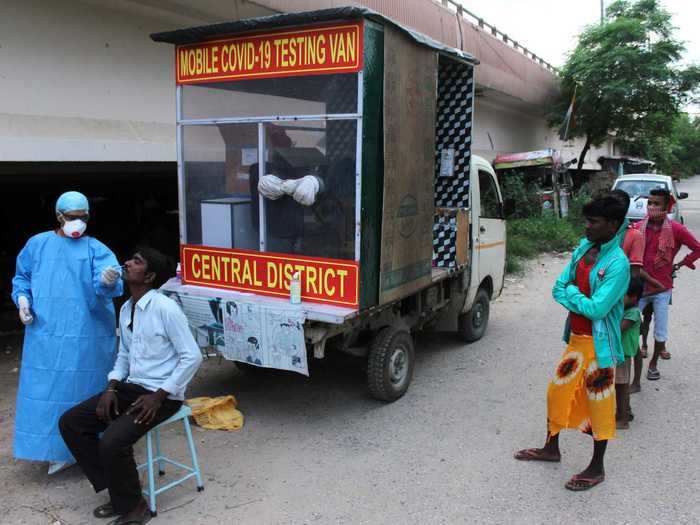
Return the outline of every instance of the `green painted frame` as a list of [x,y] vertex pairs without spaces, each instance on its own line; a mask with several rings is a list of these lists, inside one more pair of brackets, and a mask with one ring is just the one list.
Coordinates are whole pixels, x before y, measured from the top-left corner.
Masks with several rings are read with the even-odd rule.
[[384,176],[383,149],[383,88],[384,66],[384,26],[364,19],[364,59],[362,141],[361,234],[360,265],[360,309],[377,305],[379,295],[380,251]]

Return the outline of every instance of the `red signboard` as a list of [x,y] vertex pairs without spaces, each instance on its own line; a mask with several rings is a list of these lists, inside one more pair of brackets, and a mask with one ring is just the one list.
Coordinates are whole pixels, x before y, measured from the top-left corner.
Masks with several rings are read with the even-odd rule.
[[355,72],[362,68],[362,56],[363,26],[361,22],[347,24],[278,31],[262,34],[257,34],[176,47],[176,80],[178,84],[200,83],[244,79]]
[[205,286],[285,298],[290,297],[290,281],[294,273],[300,272],[302,300],[356,308],[359,304],[359,266],[356,262],[230,249],[190,245],[181,245],[182,283],[187,284]]

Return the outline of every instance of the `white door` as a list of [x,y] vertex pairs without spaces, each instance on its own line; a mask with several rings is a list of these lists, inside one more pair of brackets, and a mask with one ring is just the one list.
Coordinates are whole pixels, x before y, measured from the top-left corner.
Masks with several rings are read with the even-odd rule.
[[500,296],[503,284],[505,265],[506,237],[505,222],[503,210],[503,203],[495,175],[490,167],[477,165],[479,185],[480,212],[479,213],[476,249],[479,261],[478,265],[479,283],[490,276],[493,286],[493,298]]

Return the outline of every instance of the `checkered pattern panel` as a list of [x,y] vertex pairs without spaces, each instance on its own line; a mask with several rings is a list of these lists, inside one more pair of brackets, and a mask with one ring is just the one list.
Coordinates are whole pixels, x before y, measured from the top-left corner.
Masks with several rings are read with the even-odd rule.
[[354,160],[356,155],[357,133],[357,126],[356,121],[334,120],[329,120],[326,125],[326,161],[330,164],[346,158]]
[[[438,99],[436,132],[435,173],[436,180],[435,189],[435,206],[440,207],[468,207],[469,167],[470,163],[473,97],[473,67],[452,60],[442,59],[439,64]],[[442,151],[450,148],[454,150],[454,177],[439,177]]]
[[445,216],[436,216],[436,220],[433,227],[433,257],[432,261],[433,267],[439,267],[450,268],[455,267],[457,225],[455,217]]
[[[326,122],[326,159],[329,164],[348,158],[355,159],[357,137],[356,133],[357,127],[355,121],[339,121],[331,120]],[[357,92],[358,84],[356,75],[333,75],[327,85],[323,95],[327,103],[326,112],[330,114],[355,113],[357,109]]]

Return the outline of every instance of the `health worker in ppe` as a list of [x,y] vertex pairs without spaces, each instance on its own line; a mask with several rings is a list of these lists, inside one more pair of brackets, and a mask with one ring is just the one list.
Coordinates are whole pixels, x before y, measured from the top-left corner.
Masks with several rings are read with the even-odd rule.
[[18,255],[12,293],[12,298],[19,310],[19,318],[25,326],[24,341],[17,398],[14,440],[14,456],[18,459],[50,462],[49,474],[75,462],[59,432],[58,421],[64,411],[105,389],[107,373],[113,368],[116,352],[116,320],[112,299],[123,294],[120,266],[113,252],[98,240],[85,234],[89,217],[89,202],[80,192],[71,191],[61,195],[57,201],[55,209],[60,228],[32,236]]

